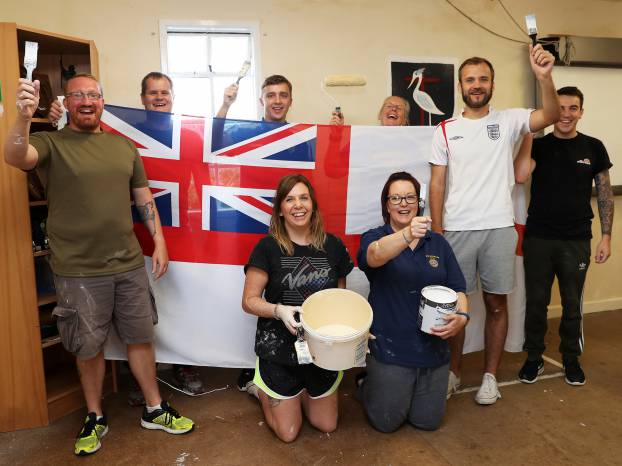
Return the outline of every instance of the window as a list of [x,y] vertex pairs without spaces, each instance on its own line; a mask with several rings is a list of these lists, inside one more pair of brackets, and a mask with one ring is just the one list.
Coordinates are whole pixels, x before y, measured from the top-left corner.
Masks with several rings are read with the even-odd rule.
[[258,101],[259,76],[258,55],[258,26],[253,24],[241,25],[230,25],[214,22],[181,23],[162,21],[161,26],[162,69],[173,79],[175,96],[174,111],[188,115],[213,116],[217,113],[222,103],[224,89],[237,80],[240,71],[247,59],[251,64],[247,74],[241,81],[236,102],[230,107],[227,118],[258,120],[260,113]]

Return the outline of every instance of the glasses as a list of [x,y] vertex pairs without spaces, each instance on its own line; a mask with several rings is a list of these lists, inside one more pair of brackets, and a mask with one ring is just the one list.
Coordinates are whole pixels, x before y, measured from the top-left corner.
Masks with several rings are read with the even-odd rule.
[[387,199],[390,204],[397,205],[401,204],[402,201],[405,200],[407,204],[416,204],[418,199],[416,195],[414,194],[409,194],[405,196],[393,195],[387,196]]
[[102,98],[102,94],[94,92],[90,92],[84,93],[81,91],[74,91],[76,92],[72,92],[65,94],[66,99],[67,98],[73,98],[79,100],[83,100],[86,96],[87,100],[94,101],[98,100]]
[[382,107],[388,110],[403,110],[406,108],[402,105],[398,104],[386,104]]

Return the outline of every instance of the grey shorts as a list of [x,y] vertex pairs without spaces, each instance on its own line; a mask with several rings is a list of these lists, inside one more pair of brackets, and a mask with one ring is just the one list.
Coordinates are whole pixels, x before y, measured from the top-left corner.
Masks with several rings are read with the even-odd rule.
[[80,359],[89,359],[97,355],[103,348],[113,322],[121,340],[127,344],[147,343],[153,341],[154,332],[153,327],[157,322],[157,312],[145,269],[142,267],[131,271],[106,276],[88,277],[77,277],[55,276],[57,303],[53,313],[57,318],[57,324],[62,343],[65,349]]
[[493,294],[508,294],[514,289],[514,276],[516,252],[518,237],[516,230],[513,226],[503,228],[483,230],[465,231],[445,231],[444,236],[451,246],[463,273],[467,284],[467,294],[478,291],[477,280],[478,273],[483,291]]

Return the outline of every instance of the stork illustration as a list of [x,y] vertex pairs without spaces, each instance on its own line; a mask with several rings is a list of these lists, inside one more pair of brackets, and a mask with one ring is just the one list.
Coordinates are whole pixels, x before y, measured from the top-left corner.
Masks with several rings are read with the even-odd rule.
[[435,104],[430,95],[425,92],[420,90],[420,86],[422,82],[425,68],[420,68],[413,72],[411,81],[407,88],[408,90],[418,78],[418,80],[413,92],[413,99],[416,104],[428,114],[428,124],[431,125],[431,114],[442,115],[445,113],[440,111]]

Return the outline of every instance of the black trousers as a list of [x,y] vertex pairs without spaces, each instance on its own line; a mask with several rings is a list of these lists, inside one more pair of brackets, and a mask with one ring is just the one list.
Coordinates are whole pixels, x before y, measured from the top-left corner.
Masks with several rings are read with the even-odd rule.
[[558,279],[562,306],[562,316],[559,328],[560,342],[559,350],[564,359],[573,359],[580,355],[583,349],[582,308],[583,289],[591,254],[589,240],[561,240],[526,237],[523,242],[523,251],[525,275],[526,301],[525,330],[525,341],[523,349],[528,353],[528,359],[533,360],[540,358],[545,349],[544,337],[547,330],[547,307],[550,302],[551,290],[555,275]]

